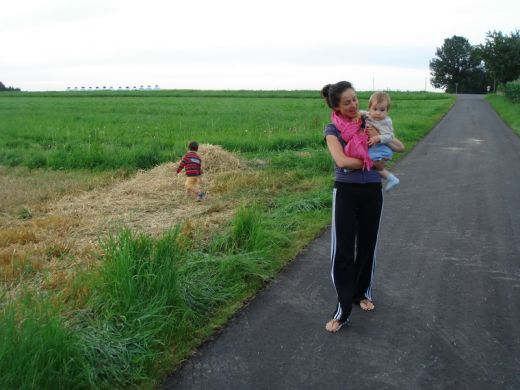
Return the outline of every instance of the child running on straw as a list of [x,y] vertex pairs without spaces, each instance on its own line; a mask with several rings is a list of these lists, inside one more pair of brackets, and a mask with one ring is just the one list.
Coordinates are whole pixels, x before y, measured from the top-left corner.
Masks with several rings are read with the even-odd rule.
[[186,178],[185,184],[187,192],[195,194],[197,201],[201,201],[204,197],[205,193],[201,191],[199,187],[202,183],[202,168],[201,166],[202,162],[201,158],[197,153],[199,145],[196,141],[191,141],[188,146],[188,152],[183,157],[179,163],[177,169],[177,175],[185,168]]
[[[391,143],[394,139],[394,131],[391,118],[387,116],[391,105],[390,96],[384,92],[374,92],[369,99],[368,110],[366,118],[366,125],[375,128],[380,134],[372,137],[368,140],[369,150],[368,148],[369,157],[374,161],[387,161],[391,159],[393,154],[391,147]],[[386,179],[385,191],[389,191],[399,185],[400,181],[397,177],[385,169],[378,172],[382,177]]]

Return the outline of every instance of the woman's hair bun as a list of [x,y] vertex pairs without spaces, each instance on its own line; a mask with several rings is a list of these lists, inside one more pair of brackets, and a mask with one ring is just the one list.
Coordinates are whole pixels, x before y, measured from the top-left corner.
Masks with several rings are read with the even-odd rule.
[[321,91],[321,95],[325,100],[327,104],[331,109],[335,109],[339,104],[342,93],[347,89],[354,89],[353,85],[347,81],[341,81],[335,84],[328,84],[323,87]]
[[328,99],[330,89],[331,85],[332,84],[326,84],[321,90],[321,96],[326,99]]
[[329,96],[331,87],[332,87],[332,84],[326,84],[321,90],[321,95],[324,99],[327,105],[332,108],[331,105]]

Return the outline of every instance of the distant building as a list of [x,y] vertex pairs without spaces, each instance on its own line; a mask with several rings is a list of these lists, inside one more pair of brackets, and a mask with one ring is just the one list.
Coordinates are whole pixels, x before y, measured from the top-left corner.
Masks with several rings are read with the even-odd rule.
[[87,87],[83,86],[79,87],[75,86],[76,87],[69,87],[71,86],[66,87],[66,91],[91,91],[95,90],[97,91],[101,90],[108,91],[124,91],[122,90],[131,91],[129,90],[138,91],[149,91],[160,90],[160,86],[157,84],[153,85],[149,85],[131,86],[116,86],[118,87],[110,86],[94,86],[96,87],[90,86]]

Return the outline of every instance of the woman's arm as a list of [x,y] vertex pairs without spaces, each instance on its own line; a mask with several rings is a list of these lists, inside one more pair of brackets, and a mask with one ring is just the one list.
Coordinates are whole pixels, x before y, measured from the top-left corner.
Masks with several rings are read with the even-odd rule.
[[327,135],[326,140],[329,151],[337,166],[341,168],[352,170],[361,169],[363,166],[363,162],[356,158],[349,157],[344,154],[342,145],[336,136],[332,135]]
[[[395,152],[403,152],[405,151],[405,147],[403,143],[394,136],[392,140],[389,142],[387,144],[390,149]],[[365,130],[369,138],[370,139],[379,135],[379,132],[374,128],[370,126],[367,126]],[[368,144],[371,145],[375,143],[376,142],[372,142]]]

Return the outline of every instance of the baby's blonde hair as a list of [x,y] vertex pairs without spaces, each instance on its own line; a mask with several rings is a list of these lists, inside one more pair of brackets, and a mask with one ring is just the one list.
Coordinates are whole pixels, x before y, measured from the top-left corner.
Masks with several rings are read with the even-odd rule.
[[368,104],[369,109],[373,106],[371,105],[385,103],[387,104],[387,110],[389,110],[391,106],[391,100],[389,94],[385,92],[379,91],[375,92],[370,96]]

